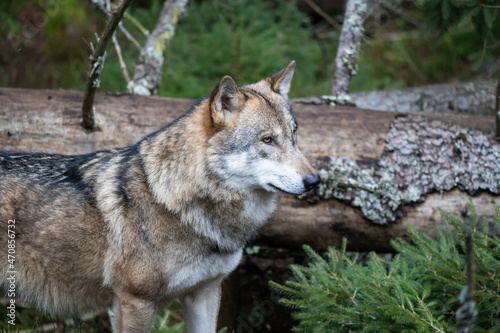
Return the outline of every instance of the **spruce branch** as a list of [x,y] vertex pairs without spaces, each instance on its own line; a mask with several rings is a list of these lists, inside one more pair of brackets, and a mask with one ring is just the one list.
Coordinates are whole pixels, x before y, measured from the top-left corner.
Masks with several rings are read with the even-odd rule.
[[96,91],[100,84],[100,75],[101,75],[106,57],[106,49],[126,9],[133,0],[123,0],[117,8],[113,12],[110,17],[103,33],[100,37],[97,38],[97,44],[90,57],[91,64],[88,72],[82,107],[83,126],[87,129],[95,129],[96,127],[94,106],[93,105]]
[[[293,317],[301,322],[292,331],[325,333],[330,332],[392,332],[407,331],[456,333],[458,317],[464,315],[470,328],[471,309],[477,312],[476,331],[500,332],[500,319],[498,310],[500,306],[500,285],[495,274],[499,271],[500,263],[498,236],[491,236],[484,223],[482,227],[473,206],[469,208],[471,224],[464,223],[458,216],[442,213],[444,226],[438,234],[438,239],[431,238],[408,227],[410,242],[400,239],[393,241],[392,245],[398,253],[391,261],[371,252],[365,265],[353,259],[351,255],[342,257],[340,249],[328,248],[329,259],[325,259],[309,247],[303,247],[311,261],[305,266],[294,265],[292,268],[296,281],[286,283],[287,293],[281,303],[294,309]],[[456,312],[460,305],[457,296],[466,284],[468,285],[461,298],[468,300],[465,313]],[[469,290],[474,290],[474,301],[481,305],[475,310],[471,306]],[[339,265],[339,273],[332,275],[331,270]],[[468,262],[466,273],[461,266],[462,262]],[[472,272],[473,265],[474,257],[478,264]],[[493,202],[496,214],[500,215],[498,208]],[[494,222],[499,223],[498,215]],[[472,246],[479,243],[483,246]]]

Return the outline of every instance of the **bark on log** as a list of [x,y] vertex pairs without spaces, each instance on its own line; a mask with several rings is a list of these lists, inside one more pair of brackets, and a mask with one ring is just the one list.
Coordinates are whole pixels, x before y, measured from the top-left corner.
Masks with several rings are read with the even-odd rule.
[[456,114],[471,115],[490,116],[495,114],[495,90],[497,82],[494,80],[487,81],[463,82],[431,85],[419,87],[412,87],[401,89],[352,93],[351,98],[357,107],[383,111],[408,112],[412,112],[440,114]]
[[[430,85],[418,87],[409,87],[402,89],[397,89],[350,93],[351,101],[359,108],[382,111],[409,113],[424,113],[437,114],[490,116],[495,114],[495,93],[497,81],[493,80],[488,81],[462,82]],[[331,96],[317,96],[313,97],[296,99],[293,101],[307,104],[329,104],[331,100]]]
[[[130,145],[145,135],[172,121],[190,108],[194,101],[188,100],[141,96],[125,94],[116,95],[97,94],[95,103],[101,111],[96,116],[100,131],[86,132],[81,126],[80,105],[83,93],[72,91],[34,90],[0,88],[0,150],[31,151],[70,154],[88,153],[95,150]],[[406,220],[418,230],[433,235],[435,230],[435,222],[441,221],[437,206],[457,215],[467,212],[468,195],[455,187],[451,190],[422,195],[426,201],[402,205],[397,212],[399,216],[396,221],[381,225],[374,223],[361,215],[361,210],[352,206],[352,201],[322,200],[314,204],[289,196],[279,196],[277,213],[262,231],[259,241],[275,246],[297,247],[305,243],[324,248],[329,245],[339,245],[342,237],[348,237],[350,250],[361,250],[391,251],[389,241],[406,233]],[[293,104],[299,127],[299,142],[303,151],[311,161],[321,163],[329,156],[342,156],[368,168],[376,167],[383,154],[389,154],[386,145],[387,135],[395,126],[391,126],[402,114],[324,105]],[[491,149],[500,149],[498,143],[493,140],[495,125],[491,117],[424,115],[430,124],[435,120],[457,125],[451,129],[461,128],[479,130],[485,137]],[[479,191],[472,199],[480,216],[484,214],[491,222],[493,214],[490,200],[497,197],[486,191]],[[493,163],[500,160],[500,155],[492,157]],[[411,126],[413,118],[408,118]]]

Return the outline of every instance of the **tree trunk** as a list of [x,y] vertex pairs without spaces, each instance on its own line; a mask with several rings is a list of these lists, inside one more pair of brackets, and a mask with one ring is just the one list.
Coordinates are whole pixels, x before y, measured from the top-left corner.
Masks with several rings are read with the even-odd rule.
[[357,74],[361,39],[364,33],[364,29],[363,24],[367,10],[367,5],[366,0],[347,0],[344,18],[336,58],[331,90],[331,94],[336,103],[341,103],[349,94],[349,88],[352,77]]
[[165,0],[164,5],[155,28],[147,39],[135,68],[133,78],[128,84],[128,91],[135,94],[144,95],[156,95],[159,86],[161,82],[162,66],[164,61],[164,57],[163,53],[167,45],[173,37],[176,26],[180,17],[185,12],[187,4],[187,0]]
[[[500,146],[493,138],[496,124],[491,117],[469,116],[412,115],[324,105],[293,104],[299,127],[299,142],[304,154],[322,170],[322,176],[327,178],[321,188],[301,199],[286,195],[279,196],[277,213],[262,231],[258,241],[275,246],[298,247],[305,242],[323,248],[329,245],[339,245],[342,237],[348,237],[350,250],[391,251],[389,240],[406,235],[406,221],[420,231],[434,236],[436,222],[440,221],[439,207],[457,215],[467,215],[468,194],[474,195],[472,199],[479,214],[491,221],[494,213],[490,204],[491,198],[497,198],[500,184]],[[82,92],[0,88],[0,149],[70,154],[79,154],[132,144],[147,134],[170,122],[188,110],[194,101],[189,100],[151,97],[123,94],[114,95],[96,94],[96,104],[101,111],[96,116],[100,131],[87,132],[82,129],[80,111]],[[383,183],[388,176],[390,181]]]

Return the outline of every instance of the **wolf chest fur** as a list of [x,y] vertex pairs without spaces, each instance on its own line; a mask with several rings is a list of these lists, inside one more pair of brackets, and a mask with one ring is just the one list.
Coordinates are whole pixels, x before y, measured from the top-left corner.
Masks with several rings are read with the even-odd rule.
[[[276,193],[300,194],[313,188],[319,181],[318,175],[297,146],[297,125],[287,98],[295,65],[293,61],[283,70],[256,83],[240,87],[228,76],[223,78],[209,97],[202,100],[179,119],[128,147],[75,156],[34,153],[0,152],[0,244],[7,244],[7,221],[15,219],[16,243],[17,297],[24,302],[52,313],[78,313],[86,311],[113,309],[112,323],[114,332],[149,332],[156,310],[179,298],[182,302],[187,332],[215,332],[221,281],[239,264],[243,247],[253,239],[274,210]],[[1,264],[0,273],[2,286],[6,289],[7,266]],[[0,251],[0,261],[7,263],[7,252]]]

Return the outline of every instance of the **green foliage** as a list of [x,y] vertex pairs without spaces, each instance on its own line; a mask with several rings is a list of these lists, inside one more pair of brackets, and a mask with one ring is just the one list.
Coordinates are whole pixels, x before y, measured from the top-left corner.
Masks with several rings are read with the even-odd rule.
[[[339,250],[329,248],[326,260],[308,246],[303,246],[311,261],[307,266],[291,266],[295,279],[283,285],[271,282],[271,286],[285,295],[279,302],[296,310],[293,316],[301,322],[293,331],[302,332],[456,332],[455,313],[459,306],[458,295],[467,282],[465,270],[465,234],[471,229],[474,243],[473,251],[476,261],[475,283],[477,309],[478,313],[475,332],[500,332],[500,237],[489,235],[489,225],[485,219],[480,222],[471,203],[470,207],[471,223],[470,227],[457,216],[442,211],[443,227],[438,229],[437,240],[415,231],[412,226],[408,226],[411,243],[401,239],[391,242],[398,253],[392,260],[387,260],[371,252],[367,265],[357,262],[357,254],[346,255],[346,239]],[[493,202],[496,214],[495,229],[500,230],[500,214],[497,205]]]
[[151,330],[151,332],[163,333],[179,333],[183,332],[184,322],[180,322],[171,326],[169,326],[170,316],[171,316],[171,312],[167,310],[163,315],[158,314],[155,318]]
[[[19,332],[19,331],[42,332],[48,330],[61,331],[62,323],[66,320],[62,317],[54,317],[46,313],[32,309],[18,307],[16,310],[16,315],[15,326],[9,324],[8,321],[7,313],[4,308],[0,309],[0,333]],[[68,333],[83,332],[88,332],[93,333],[98,331],[98,321],[96,317],[89,320],[83,321],[76,318],[68,317],[68,319],[73,319],[77,322],[73,324],[64,325],[62,332]]]
[[[166,49],[162,80],[158,95],[163,96],[190,98],[198,98],[210,92],[224,75],[232,75],[240,85],[255,82],[280,70],[292,60],[296,60],[300,67],[296,72],[293,83],[292,93],[297,96],[309,96],[329,91],[330,72],[322,69],[322,54],[318,43],[307,28],[302,25],[306,16],[297,10],[294,3],[282,1],[272,2],[257,0],[245,1],[217,0],[190,3],[187,9],[187,15],[176,28],[174,37]],[[125,88],[118,61],[112,51],[109,56],[102,80],[102,90],[121,91]],[[133,8],[130,13],[150,30],[154,29],[155,19],[161,9],[161,2],[153,0],[151,8]],[[131,74],[139,54],[137,50],[123,39],[118,32],[125,61]],[[124,19],[125,26],[133,32],[138,32],[131,23]]]
[[[64,317],[55,318],[43,312],[28,308],[20,308],[16,309],[16,326],[9,325],[6,308],[2,307],[0,310],[0,333],[16,332],[21,330],[37,332],[38,331],[44,331],[40,328],[53,325],[54,331],[56,331],[57,324],[66,321]],[[151,332],[156,333],[179,333],[183,332],[184,325],[183,321],[172,323],[172,312],[168,310],[157,314],[152,325]],[[63,332],[69,333],[82,332],[95,332],[102,331],[103,327],[100,327],[97,318],[93,318],[87,321],[81,321],[77,319],[76,323],[64,326]],[[70,320],[72,317],[68,317]],[[224,333],[222,331],[218,333]]]
[[78,0],[65,0],[64,5],[55,4],[52,9],[49,2],[40,1],[46,23],[41,26],[48,37],[47,41],[44,45],[44,52],[49,59],[56,61],[67,58],[75,58],[80,59],[83,63],[88,57],[89,49],[82,41],[82,36],[87,39],[92,35],[92,30],[87,23],[89,20],[86,9],[82,6]]
[[[215,0],[191,2],[187,8],[187,17],[177,25],[174,37],[167,50],[162,83],[158,94],[162,96],[198,98],[210,92],[224,75],[232,75],[241,83],[253,82],[280,69],[293,59],[297,61],[297,69],[291,93],[291,98],[329,93],[337,42],[335,37],[320,40],[307,29],[307,17],[298,11],[292,2],[255,0]],[[94,33],[102,33],[107,18],[91,3],[74,0],[57,1],[47,0],[27,0],[23,1],[0,1],[0,34],[7,38],[0,38],[0,63],[5,75],[0,75],[0,85],[14,87],[83,90],[89,64],[90,49],[82,39],[95,44]],[[465,19],[454,29],[440,36],[433,33],[423,33],[413,38],[385,39],[385,35],[415,30],[395,15],[388,23],[378,26],[373,36],[363,42],[359,63],[359,74],[352,79],[351,92],[396,88],[442,82],[472,80],[478,74],[472,70],[472,62],[478,59],[493,60],[499,49],[498,45],[484,49],[483,41],[472,27],[472,20]],[[110,45],[99,91],[125,91],[126,86],[114,48]],[[135,4],[128,12],[151,31],[154,27],[163,4],[162,0],[143,0]],[[131,75],[140,51],[125,38],[121,31],[117,31],[124,60]],[[143,46],[146,37],[127,18],[122,22]],[[432,7],[421,13],[421,21],[431,26]],[[500,29],[495,29],[500,23],[496,17],[488,16],[492,25],[491,34],[498,36]],[[449,19],[454,22],[453,10]]]
[[160,95],[197,98],[210,92],[224,75],[232,75],[240,84],[254,82],[281,69],[293,59],[300,63],[300,71],[296,72],[293,83],[295,91],[302,95],[311,95],[315,93],[311,88],[322,75],[319,66],[321,55],[318,44],[311,38],[310,33],[302,24],[305,15],[297,11],[293,3],[256,1],[232,1],[220,0],[212,2],[193,3],[188,9],[186,20],[179,26],[166,54],[166,63]]
[[477,34],[483,41],[483,50],[474,54],[474,57],[482,61],[485,55],[488,51],[488,46],[496,46],[500,37],[500,5],[498,0],[416,0],[416,5],[424,11],[422,18],[428,23],[428,29],[433,30],[449,31],[455,28],[463,28],[472,25]]
[[498,19],[499,9],[498,1],[494,0],[416,0],[417,6],[425,10],[432,16],[428,17],[433,24],[432,28],[445,30],[455,26],[463,26],[472,23],[485,39],[493,37],[493,34],[499,34],[498,29],[494,28],[500,23]]
[[[198,98],[209,93],[224,75],[233,75],[240,84],[253,82],[280,69],[294,58],[298,65],[291,92],[291,98],[329,93],[334,60],[337,48],[337,40],[321,41],[315,38],[303,24],[306,16],[296,10],[293,3],[261,1],[217,0],[190,3],[187,9],[187,17],[177,25],[174,37],[166,50],[162,84],[158,92],[159,96]],[[475,76],[471,69],[471,52],[480,52],[483,44],[474,31],[466,30],[450,33],[442,38],[423,33],[420,38],[391,41],[375,38],[363,43],[358,75],[354,77],[351,86],[351,92],[396,88],[457,80],[469,80]],[[110,46],[101,84],[101,91],[125,91],[125,85],[115,53]],[[150,30],[154,28],[158,14],[161,10],[162,1],[152,0],[149,6],[132,8],[130,13]],[[130,74],[139,55],[139,51],[118,32],[124,58]],[[125,19],[124,24],[143,45],[144,38],[129,20]],[[383,28],[388,31],[403,30],[400,26],[391,25]],[[400,25],[405,25],[401,20],[394,20]]]

